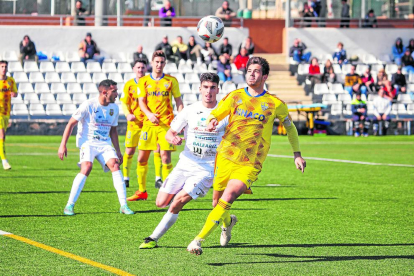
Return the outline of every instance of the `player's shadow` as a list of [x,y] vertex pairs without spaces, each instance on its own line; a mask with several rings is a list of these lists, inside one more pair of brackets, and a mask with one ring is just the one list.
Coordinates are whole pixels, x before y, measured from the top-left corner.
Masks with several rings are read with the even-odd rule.
[[[0,192],[0,195],[5,194],[68,194],[71,192],[69,191],[22,191],[20,192]],[[116,193],[116,191],[82,191],[82,193]]]
[[299,200],[334,200],[339,198],[240,198],[236,200],[239,201],[254,201],[252,202],[259,201],[282,201]]
[[[414,246],[414,243],[410,243],[404,244],[405,243],[389,244],[382,244],[360,243],[344,243],[322,244],[265,244],[261,245],[245,243],[230,243],[226,247],[249,248],[305,248],[328,247],[382,247],[405,246]],[[208,248],[224,248],[221,246],[209,246]]]
[[0,178],[5,179],[23,179],[30,178],[28,179],[37,178],[41,178],[43,179],[48,178],[57,179],[55,178],[69,177],[73,177],[73,175],[38,175],[20,175],[18,176],[3,176]]

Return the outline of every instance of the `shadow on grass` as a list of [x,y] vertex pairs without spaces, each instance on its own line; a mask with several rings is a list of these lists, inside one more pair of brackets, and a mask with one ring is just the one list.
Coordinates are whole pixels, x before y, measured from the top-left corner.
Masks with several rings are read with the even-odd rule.
[[[70,190],[66,191],[31,191],[13,192],[0,192],[0,195],[5,194],[69,194],[70,192]],[[82,191],[82,193],[116,193],[116,191]]]
[[255,198],[251,199],[247,198],[238,198],[237,201],[281,201],[298,200],[330,200],[339,199],[337,198]]

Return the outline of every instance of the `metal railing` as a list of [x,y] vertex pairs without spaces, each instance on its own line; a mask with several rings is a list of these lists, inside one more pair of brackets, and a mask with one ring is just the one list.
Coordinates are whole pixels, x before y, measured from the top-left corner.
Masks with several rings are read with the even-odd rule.
[[[348,28],[372,28],[371,26],[373,23],[366,22],[364,18],[320,18],[309,17],[305,18],[296,18],[292,20],[293,22],[292,26],[296,28],[317,27],[339,28],[341,27]],[[412,19],[377,19],[374,28],[414,28],[414,20]]]

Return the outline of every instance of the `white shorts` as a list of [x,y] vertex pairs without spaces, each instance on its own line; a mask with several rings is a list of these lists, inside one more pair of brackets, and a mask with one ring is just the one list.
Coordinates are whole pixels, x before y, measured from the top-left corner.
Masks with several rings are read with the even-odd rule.
[[214,174],[214,166],[203,165],[193,164],[189,164],[189,162],[183,162],[179,161],[178,163],[171,173],[168,175],[160,189],[160,191],[170,194],[176,194],[182,190],[182,189],[190,195],[193,199],[197,199],[199,197],[204,197],[212,186]]
[[106,165],[107,162],[111,159],[118,159],[118,157],[115,150],[112,146],[108,145],[102,146],[92,146],[87,143],[83,143],[80,149],[80,160],[78,163],[78,167],[81,167],[81,163],[86,161],[94,163],[93,162],[95,158],[100,164],[105,172],[111,171],[110,170]]

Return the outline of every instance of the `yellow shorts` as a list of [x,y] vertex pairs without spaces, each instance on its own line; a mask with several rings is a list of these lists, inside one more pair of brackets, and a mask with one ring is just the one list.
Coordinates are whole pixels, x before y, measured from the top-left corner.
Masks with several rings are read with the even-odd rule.
[[127,127],[126,135],[125,140],[125,147],[130,148],[136,148],[138,145],[141,132],[141,128],[133,128]]
[[228,182],[232,179],[236,179],[242,181],[247,187],[248,190],[257,179],[260,172],[261,171],[253,167],[240,165],[239,165],[223,157],[219,154],[217,154],[216,159],[214,177],[213,185],[213,189],[217,191],[223,191],[227,186]]
[[138,149],[141,150],[156,150],[157,148],[157,144],[161,145],[160,146],[160,150],[171,151],[175,151],[176,147],[172,144],[168,143],[165,137],[166,134],[169,129],[169,127],[165,126],[144,126],[142,129],[139,141]]
[[11,117],[8,116],[0,116],[0,129],[4,129],[6,131],[8,127],[9,122],[9,118]]

